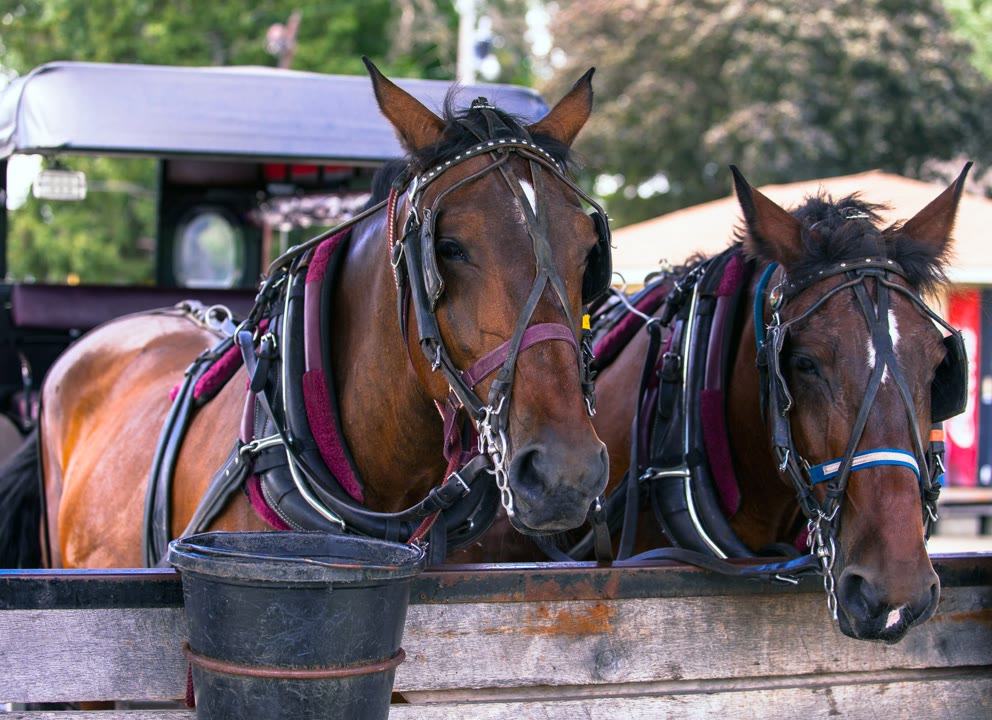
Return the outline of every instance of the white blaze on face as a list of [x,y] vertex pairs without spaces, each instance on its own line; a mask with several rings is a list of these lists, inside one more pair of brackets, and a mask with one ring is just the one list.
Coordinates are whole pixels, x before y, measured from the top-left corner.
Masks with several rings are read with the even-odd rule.
[[[893,350],[893,357],[898,357],[898,345],[900,337],[896,317],[894,312],[891,308],[888,313],[889,327],[889,332]],[[867,338],[867,346],[868,366],[870,370],[874,370],[876,361],[876,352],[871,337]],[[884,383],[888,377],[889,369],[886,366],[880,382]]]
[[536,196],[533,186],[525,180],[521,180],[520,185],[536,217],[537,213]]

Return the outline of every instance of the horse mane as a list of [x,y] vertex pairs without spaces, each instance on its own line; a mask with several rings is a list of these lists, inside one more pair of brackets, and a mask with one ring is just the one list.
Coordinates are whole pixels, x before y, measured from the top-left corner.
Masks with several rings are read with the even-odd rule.
[[568,169],[574,162],[569,146],[547,135],[531,134],[522,118],[496,108],[488,112],[470,108],[456,109],[456,98],[460,88],[455,84],[447,93],[444,104],[443,116],[446,126],[438,142],[415,151],[404,158],[390,161],[373,176],[370,206],[386,198],[392,183],[405,168],[409,167],[411,173],[418,174],[446,161],[479,144],[481,138],[489,139],[502,138],[528,138],[551,155],[561,168]]
[[[899,264],[907,281],[919,292],[931,292],[947,282],[946,267],[949,257],[949,245],[935,254],[931,246],[903,232],[901,223],[888,228],[880,227],[882,219],[878,211],[888,209],[885,205],[870,203],[862,200],[858,192],[835,201],[828,193],[822,191],[815,196],[810,196],[789,212],[801,223],[804,251],[801,258],[789,271],[797,277],[808,277],[845,261],[870,257],[890,259]],[[744,240],[746,232],[739,229],[736,234],[738,241]],[[852,218],[859,215],[867,217]]]

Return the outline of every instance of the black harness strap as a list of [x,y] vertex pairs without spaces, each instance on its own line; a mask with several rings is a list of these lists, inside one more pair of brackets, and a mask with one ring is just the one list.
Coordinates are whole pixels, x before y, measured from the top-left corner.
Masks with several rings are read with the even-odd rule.
[[240,492],[246,479],[252,470],[251,465],[242,456],[243,443],[239,440],[235,444],[224,463],[215,473],[187,526],[180,536],[184,537],[205,531],[220,514],[231,498]]
[[177,395],[171,406],[158,441],[153,458],[144,508],[142,547],[143,562],[148,567],[154,567],[165,557],[171,537],[171,492],[175,468],[179,453],[195,409],[194,390],[198,382],[217,360],[233,346],[233,338],[225,337],[218,345],[201,353],[186,370]]

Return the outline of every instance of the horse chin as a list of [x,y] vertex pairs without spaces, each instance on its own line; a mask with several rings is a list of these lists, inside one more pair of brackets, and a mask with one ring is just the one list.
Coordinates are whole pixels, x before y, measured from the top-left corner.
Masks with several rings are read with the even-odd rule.
[[549,513],[545,510],[539,513],[531,513],[523,511],[518,507],[509,519],[512,527],[522,534],[533,536],[548,536],[572,530],[582,525],[587,515],[586,511],[571,514],[559,513]]
[[866,641],[879,642],[890,645],[894,645],[902,640],[911,628],[924,622],[931,617],[936,608],[936,603],[933,608],[923,615],[910,619],[905,609],[900,613],[898,619],[893,622],[885,619],[865,622],[858,620],[852,620],[846,612],[841,609],[838,614],[838,626],[843,634],[853,639]]

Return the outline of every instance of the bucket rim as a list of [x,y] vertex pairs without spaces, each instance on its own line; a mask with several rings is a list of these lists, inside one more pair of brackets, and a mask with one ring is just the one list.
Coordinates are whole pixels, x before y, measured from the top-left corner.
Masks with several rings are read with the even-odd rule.
[[[179,538],[169,543],[168,562],[181,572],[245,581],[281,583],[336,584],[398,581],[410,578],[420,573],[427,563],[424,547],[359,536],[311,531],[212,531]],[[260,541],[299,547],[313,542],[313,557],[291,552],[282,554],[238,547],[239,543],[256,543]],[[390,555],[388,560],[374,558],[375,553]],[[352,549],[352,555],[344,555],[344,549]]]

